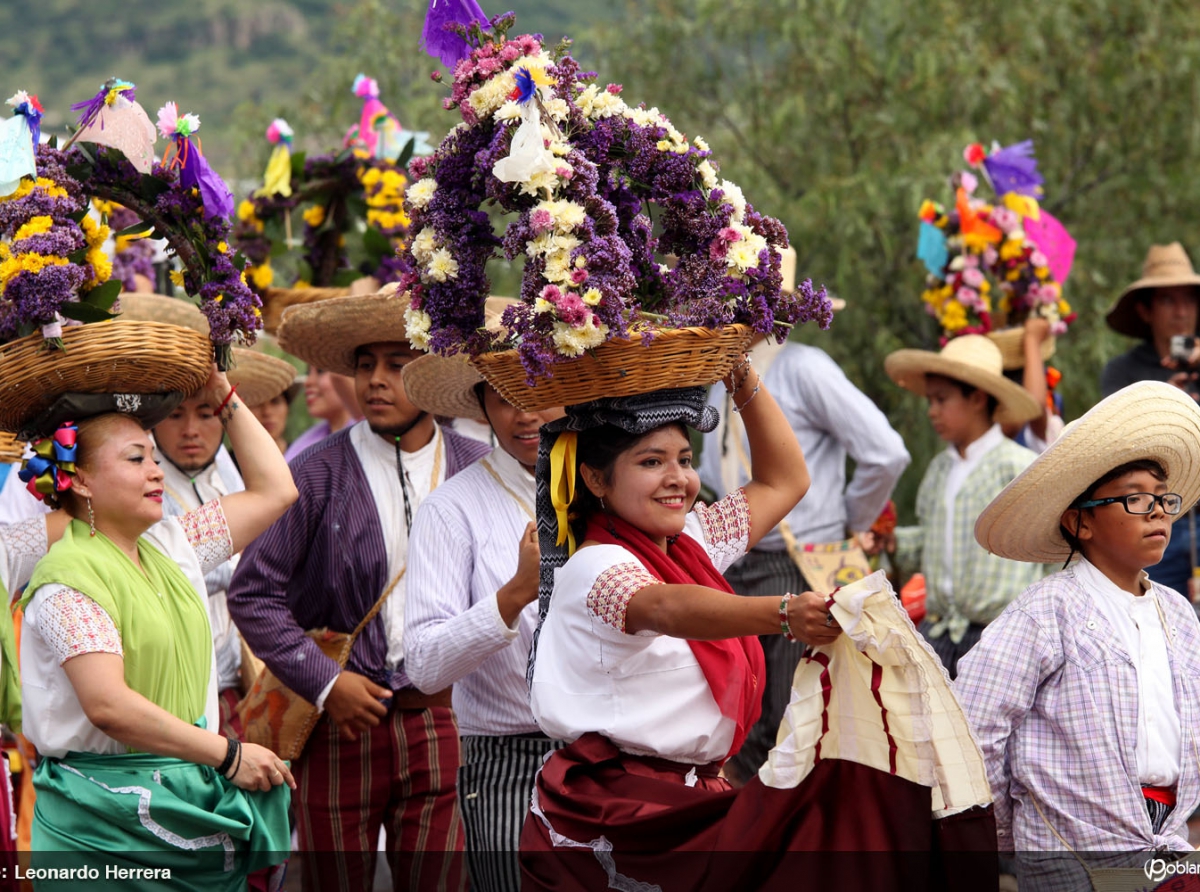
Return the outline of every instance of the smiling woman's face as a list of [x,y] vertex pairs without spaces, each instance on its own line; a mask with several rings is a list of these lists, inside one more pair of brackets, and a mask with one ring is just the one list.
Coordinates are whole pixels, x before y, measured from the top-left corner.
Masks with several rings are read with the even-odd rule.
[[695,501],[700,489],[699,477],[692,465],[692,447],[680,425],[671,424],[657,429],[642,437],[617,457],[607,477],[586,465],[581,466],[581,473],[588,488],[604,502],[605,509],[637,527],[661,545],[669,538],[682,532],[687,515]]
[[81,502],[89,498],[96,526],[103,530],[112,530],[134,538],[162,519],[163,475],[153,458],[153,445],[148,434],[135,419],[118,415],[107,415],[79,424],[80,459],[73,487],[76,497],[72,511],[73,516],[88,522],[87,510]]

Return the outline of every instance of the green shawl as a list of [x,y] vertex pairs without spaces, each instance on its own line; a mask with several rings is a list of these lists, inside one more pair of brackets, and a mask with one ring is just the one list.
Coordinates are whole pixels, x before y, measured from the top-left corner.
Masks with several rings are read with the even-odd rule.
[[102,533],[90,537],[87,525],[74,519],[61,538],[38,563],[21,604],[23,608],[40,587],[50,584],[64,585],[91,598],[109,614],[120,636],[124,653],[124,675],[127,686],[190,725],[204,716],[212,659],[212,640],[206,605],[179,566],[142,536],[137,542],[141,570]]

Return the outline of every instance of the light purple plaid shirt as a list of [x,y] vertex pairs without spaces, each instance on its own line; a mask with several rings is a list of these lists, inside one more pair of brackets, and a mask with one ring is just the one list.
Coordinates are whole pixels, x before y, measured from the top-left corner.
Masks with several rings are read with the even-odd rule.
[[1035,800],[1049,823],[1078,852],[1188,851],[1186,820],[1200,802],[1200,771],[1196,749],[1200,736],[1200,624],[1191,605],[1174,590],[1153,584],[1171,641],[1168,653],[1182,734],[1181,773],[1177,788],[1177,805],[1160,834],[1153,833],[1139,783],[1137,759],[1138,682],[1134,661],[1119,642],[1118,635],[1071,567],[1033,584],[987,627],[979,644],[962,659],[954,687],[985,755],[1001,850],[1061,852],[1064,848],[1033,805]]

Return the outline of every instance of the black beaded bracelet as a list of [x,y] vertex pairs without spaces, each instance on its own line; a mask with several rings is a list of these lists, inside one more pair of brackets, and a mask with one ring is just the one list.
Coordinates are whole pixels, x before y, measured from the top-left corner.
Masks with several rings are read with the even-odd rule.
[[236,756],[240,750],[240,742],[235,738],[227,738],[227,752],[224,760],[217,769],[218,773],[223,776],[227,776],[227,773],[232,766]]

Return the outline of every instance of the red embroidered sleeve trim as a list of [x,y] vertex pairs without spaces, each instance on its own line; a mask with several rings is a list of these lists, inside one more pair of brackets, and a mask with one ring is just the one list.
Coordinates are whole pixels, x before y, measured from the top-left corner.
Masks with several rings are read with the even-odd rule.
[[622,633],[626,632],[626,613],[629,601],[636,592],[649,585],[659,584],[658,580],[638,562],[625,562],[611,566],[600,573],[587,596],[587,606],[592,615],[600,621]]

